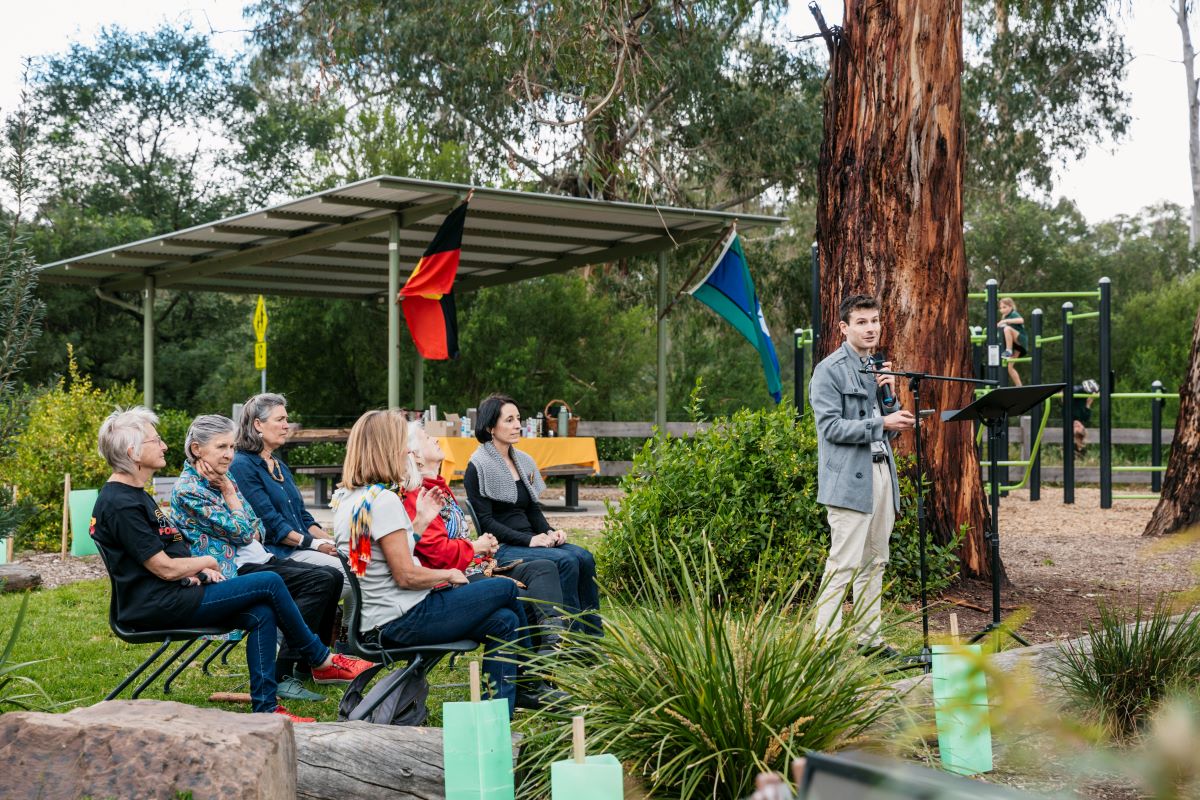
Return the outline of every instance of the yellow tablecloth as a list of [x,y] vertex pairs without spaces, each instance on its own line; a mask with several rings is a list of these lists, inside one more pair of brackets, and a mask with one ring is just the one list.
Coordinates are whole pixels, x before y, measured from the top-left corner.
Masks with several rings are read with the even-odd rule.
[[[570,465],[589,467],[596,473],[599,469],[599,461],[594,437],[539,437],[520,440],[517,449],[531,456],[540,470],[553,466]],[[445,456],[441,469],[441,476],[448,481],[461,477],[471,457],[479,443],[474,437],[439,437],[438,442]]]

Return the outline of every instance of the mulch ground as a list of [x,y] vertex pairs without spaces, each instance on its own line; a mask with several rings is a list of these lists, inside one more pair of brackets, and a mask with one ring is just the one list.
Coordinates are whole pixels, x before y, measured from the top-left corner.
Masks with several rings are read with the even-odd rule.
[[[1140,536],[1153,511],[1155,500],[1115,501],[1113,509],[1100,510],[1098,489],[1078,489],[1074,505],[1063,505],[1060,490],[1043,491],[1043,500],[1031,503],[1026,492],[1015,492],[1000,502],[1000,550],[1009,581],[1001,590],[1002,617],[1022,609],[1029,614],[1019,633],[1032,643],[1077,636],[1086,631],[1088,623],[1097,619],[1099,603],[1130,611],[1138,605],[1151,606],[1160,595],[1172,595],[1194,589],[1198,585],[1196,568],[1200,563],[1200,542],[1189,536],[1147,538]],[[942,605],[931,616],[931,631],[948,632],[949,612],[957,613],[962,632],[980,630],[991,620],[991,582],[964,580],[945,594]],[[981,611],[950,603],[954,600],[964,601],[985,610]]]

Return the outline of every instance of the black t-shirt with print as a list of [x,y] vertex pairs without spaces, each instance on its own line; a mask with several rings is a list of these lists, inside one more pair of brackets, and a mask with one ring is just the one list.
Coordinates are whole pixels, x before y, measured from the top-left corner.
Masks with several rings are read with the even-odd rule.
[[134,628],[149,629],[177,627],[185,623],[201,602],[205,588],[199,585],[185,586],[182,581],[168,581],[155,576],[142,564],[161,551],[173,558],[190,556],[189,547],[178,530],[144,490],[110,480],[100,491],[91,519],[91,534],[102,555],[115,584],[119,623]]

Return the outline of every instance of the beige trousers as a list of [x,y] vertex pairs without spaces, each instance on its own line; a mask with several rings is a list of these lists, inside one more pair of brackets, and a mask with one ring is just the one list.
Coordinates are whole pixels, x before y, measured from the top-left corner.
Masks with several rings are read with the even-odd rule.
[[847,587],[853,583],[854,617],[858,629],[857,638],[860,643],[871,645],[880,644],[881,604],[883,573],[889,558],[889,540],[895,521],[895,515],[889,462],[872,463],[872,513],[867,513],[836,507],[827,507],[828,520],[831,530],[831,546],[823,578],[823,590],[818,598],[815,624],[818,634],[839,630],[842,623],[842,610]]

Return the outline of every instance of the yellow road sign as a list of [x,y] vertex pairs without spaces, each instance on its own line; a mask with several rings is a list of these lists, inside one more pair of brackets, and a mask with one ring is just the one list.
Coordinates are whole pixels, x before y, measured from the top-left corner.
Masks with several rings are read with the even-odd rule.
[[257,342],[264,343],[268,320],[268,316],[266,312],[264,297],[259,295],[253,319],[253,326],[256,336]]
[[267,345],[265,341],[260,341],[255,343],[255,369],[260,370],[266,369],[267,359]]

